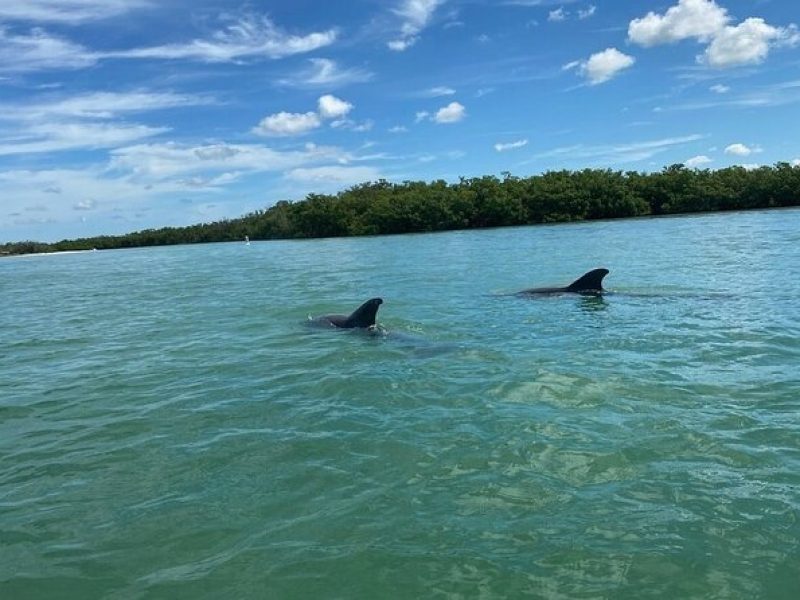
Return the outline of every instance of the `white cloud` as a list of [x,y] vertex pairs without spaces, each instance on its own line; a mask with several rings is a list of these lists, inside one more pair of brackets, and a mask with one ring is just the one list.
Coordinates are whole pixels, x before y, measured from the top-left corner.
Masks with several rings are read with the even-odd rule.
[[310,67],[300,71],[290,77],[279,79],[277,83],[284,86],[304,88],[323,87],[330,88],[343,86],[348,84],[365,82],[371,80],[373,76],[372,72],[356,68],[343,69],[333,60],[322,58],[309,58]]
[[253,131],[259,135],[270,136],[285,136],[300,135],[308,132],[321,126],[322,122],[317,112],[296,113],[283,112],[283,111],[263,118]]
[[568,17],[569,13],[564,10],[562,6],[557,9],[553,10],[549,12],[548,17],[548,21],[553,22],[562,22]]
[[635,62],[634,58],[621,52],[615,48],[609,48],[601,52],[596,53],[590,56],[588,60],[582,61],[574,61],[563,66],[562,70],[578,69],[580,73],[588,79],[591,85],[595,85],[606,82],[611,79],[623,70],[632,66]]
[[324,120],[336,119],[332,124],[335,127],[347,126],[352,129],[365,130],[371,127],[371,123],[359,125],[343,119],[352,109],[354,105],[329,94],[319,97],[318,102],[318,112],[297,113],[281,112],[266,117],[253,129],[254,133],[266,136],[291,136],[305,134],[321,126]]
[[578,18],[582,20],[589,18],[596,13],[596,5],[590,5],[585,9],[578,10]]
[[388,42],[387,46],[393,51],[402,52],[415,44],[418,39],[418,35],[429,23],[438,7],[443,4],[446,0],[402,0],[397,8],[393,9],[394,13],[402,19],[399,37]]
[[684,161],[685,166],[692,168],[696,168],[714,161],[706,155],[698,155]]
[[727,68],[744,65],[760,64],[766,59],[772,47],[776,45],[796,46],[800,41],[800,34],[794,24],[784,28],[770,25],[760,18],[749,18],[736,25],[729,25],[731,18],[725,9],[712,0],[679,0],[678,4],[669,8],[663,15],[651,12],[644,17],[630,21],[628,32],[629,41],[647,47],[690,39],[709,44],[701,56],[697,57],[698,62],[717,68]]
[[718,5],[712,0],[679,0],[678,4],[671,7],[662,15],[650,11],[644,18],[631,20],[628,30],[628,37],[631,42],[647,47],[693,38],[702,41],[707,41],[714,37],[730,20],[726,10]]
[[792,160],[791,163],[793,167],[800,167],[800,158],[798,158]]
[[433,121],[440,124],[445,124],[459,122],[466,116],[466,111],[464,106],[457,102],[451,102],[450,104],[438,110],[433,117]]
[[140,8],[147,7],[152,5],[149,0],[24,0],[16,1],[11,0],[0,3],[0,20],[13,21],[49,22],[75,24],[109,18]]
[[340,118],[346,115],[352,110],[353,106],[351,103],[342,100],[332,95],[328,94],[318,98],[318,107],[320,116],[324,119],[331,119]]
[[731,88],[729,86],[721,84],[716,84],[708,88],[713,92],[714,92],[718,94],[725,94],[729,92]]
[[735,26],[727,26],[718,32],[702,56],[697,60],[717,68],[725,68],[743,65],[758,64],[765,60],[770,50],[770,45],[774,41],[791,37],[789,30],[774,27],[769,25],[761,18],[750,18]]
[[415,123],[418,123],[430,117],[430,113],[427,111],[418,111],[415,115]]
[[389,133],[393,133],[396,134],[401,133],[405,133],[408,131],[407,127],[398,125],[399,126],[394,126],[389,129]]
[[0,26],[0,72],[25,72],[52,69],[79,69],[94,65],[99,57],[81,46],[47,33],[39,28],[35,28],[27,35],[18,35],[10,34],[5,27]]
[[506,151],[520,148],[525,146],[529,143],[527,139],[523,139],[517,141],[506,143],[497,143],[493,146],[497,152],[502,152]]
[[761,148],[757,147],[758,146],[748,147],[747,145],[740,143],[735,143],[725,147],[724,153],[739,156],[748,156],[753,153],[761,152]]
[[275,59],[301,53],[309,52],[331,44],[337,39],[337,32],[333,29],[321,32],[315,32],[303,36],[291,35],[280,29],[268,17],[248,15],[240,18],[224,29],[216,32],[208,39],[197,39],[190,42],[104,53],[105,57],[128,58],[176,59],[197,60],[212,63],[231,62],[247,58],[260,57]]

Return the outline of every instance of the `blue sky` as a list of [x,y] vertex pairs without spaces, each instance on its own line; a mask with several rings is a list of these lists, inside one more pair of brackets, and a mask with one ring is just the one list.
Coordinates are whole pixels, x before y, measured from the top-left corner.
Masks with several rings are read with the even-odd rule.
[[800,162],[800,9],[794,0],[545,1],[541,0],[257,0],[239,3],[216,0],[0,0],[0,241],[51,240],[234,218],[284,199],[301,200],[308,192],[334,192],[367,180],[447,180],[507,172],[523,177],[554,169],[606,168],[651,171],[679,162],[702,168]]

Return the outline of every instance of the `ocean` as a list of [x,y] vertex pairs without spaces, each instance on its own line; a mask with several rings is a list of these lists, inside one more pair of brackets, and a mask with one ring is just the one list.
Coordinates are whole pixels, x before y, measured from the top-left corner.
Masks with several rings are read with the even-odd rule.
[[[797,598],[800,588],[800,210],[791,209],[378,237],[195,245],[3,258],[0,262],[0,595],[4,598],[531,598]],[[348,313],[370,297],[382,297],[379,334],[309,327],[308,315]],[[604,297],[567,295],[527,298],[512,294],[528,287],[568,284],[587,270],[608,267]]]

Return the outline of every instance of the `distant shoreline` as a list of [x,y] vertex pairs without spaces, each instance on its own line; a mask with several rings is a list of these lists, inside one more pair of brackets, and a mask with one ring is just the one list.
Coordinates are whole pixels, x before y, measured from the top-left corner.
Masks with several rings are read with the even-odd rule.
[[[463,231],[473,231],[477,229],[487,230],[526,227],[570,225],[610,222],[656,219],[664,219],[721,214],[736,214],[749,212],[764,211],[800,210],[800,202],[798,205],[790,206],[726,210],[702,211],[654,215],[645,215],[626,217],[613,217],[597,219],[493,226],[429,231],[415,231],[403,233],[387,233],[345,236],[326,236],[302,238],[291,238],[251,239],[250,242],[286,241],[294,241],[298,242],[312,240],[383,237],[402,235],[418,235],[444,233]],[[63,250],[49,250],[22,254],[0,253],[0,259],[7,258],[18,258],[89,253],[98,252],[104,249],[91,248],[93,249]],[[243,238],[233,240],[215,240],[199,242],[181,242],[173,244],[159,244],[123,247],[105,248],[105,250],[119,250],[165,246],[214,244],[215,243],[246,243]]]
[[186,226],[144,230],[122,235],[104,235],[46,243],[30,241],[0,244],[0,256],[219,242],[355,237],[563,223],[799,207],[800,203],[800,166],[781,161],[775,165],[750,169],[731,167],[714,171],[693,169],[677,164],[654,173],[627,172],[595,169],[552,171],[522,179],[505,172],[503,180],[493,176],[462,178],[457,183],[408,181],[396,184],[385,180],[358,185],[334,195],[311,194],[298,202],[280,201],[273,206],[238,218]]
[[53,255],[78,254],[83,253],[91,253],[97,251],[94,249],[87,249],[85,250],[58,250],[17,254],[0,254],[0,258],[16,258],[37,257]]

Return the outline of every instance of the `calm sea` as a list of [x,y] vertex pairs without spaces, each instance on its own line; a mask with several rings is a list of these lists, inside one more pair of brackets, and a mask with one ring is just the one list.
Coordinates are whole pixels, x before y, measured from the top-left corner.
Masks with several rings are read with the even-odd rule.
[[[800,210],[787,210],[354,239],[219,244],[8,258],[0,263],[0,594],[3,599],[264,598],[792,598],[800,595]],[[309,328],[307,315],[350,311],[372,296],[382,296],[383,336]],[[597,265],[611,269],[605,285],[616,293],[600,298],[569,296],[527,299],[507,294],[526,287],[565,284]]]

